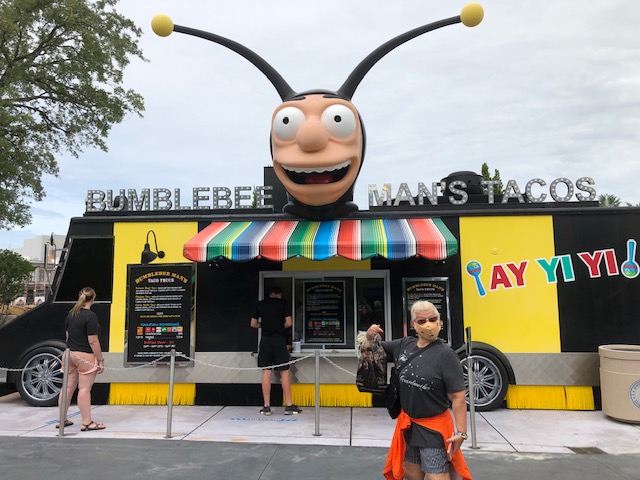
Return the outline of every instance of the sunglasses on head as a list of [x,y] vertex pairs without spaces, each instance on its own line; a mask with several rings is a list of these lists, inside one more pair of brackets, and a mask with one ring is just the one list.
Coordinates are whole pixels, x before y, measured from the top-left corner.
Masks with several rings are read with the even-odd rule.
[[420,325],[422,325],[428,322],[432,323],[437,322],[439,321],[439,317],[435,316],[424,319],[425,318],[417,319],[414,322]]

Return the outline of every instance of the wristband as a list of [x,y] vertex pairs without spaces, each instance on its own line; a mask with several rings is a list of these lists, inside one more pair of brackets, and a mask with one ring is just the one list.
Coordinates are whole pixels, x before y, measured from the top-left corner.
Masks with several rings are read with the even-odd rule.
[[463,440],[467,440],[468,436],[467,433],[462,432],[458,431],[457,430],[456,435],[460,436]]

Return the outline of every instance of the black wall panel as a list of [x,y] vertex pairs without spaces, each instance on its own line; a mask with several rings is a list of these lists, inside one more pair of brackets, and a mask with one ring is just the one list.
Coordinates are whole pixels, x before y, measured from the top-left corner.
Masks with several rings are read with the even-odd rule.
[[638,305],[640,298],[640,277],[628,278],[621,274],[609,276],[602,260],[600,278],[590,278],[587,266],[576,254],[589,251],[592,255],[595,250],[614,249],[618,268],[627,260],[627,239],[640,239],[640,214],[606,214],[554,215],[554,226],[556,255],[570,254],[575,274],[575,281],[565,281],[560,273],[558,280],[558,296],[562,352],[595,352],[600,344],[640,344],[640,317]]
[[250,319],[258,299],[259,279],[259,272],[265,270],[280,270],[282,264],[265,260],[254,260],[246,262],[233,262],[224,260],[219,263],[199,263],[197,269],[196,316],[196,352],[220,352],[255,351],[257,347],[257,329],[250,328]]

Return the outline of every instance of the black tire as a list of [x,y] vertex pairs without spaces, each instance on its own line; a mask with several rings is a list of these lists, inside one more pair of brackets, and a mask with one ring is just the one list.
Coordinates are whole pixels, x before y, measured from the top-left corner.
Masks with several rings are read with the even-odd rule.
[[61,371],[61,358],[63,351],[57,347],[51,346],[40,346],[29,352],[21,361],[19,367],[23,371],[19,372],[16,384],[18,391],[23,399],[31,405],[40,407],[57,405],[57,401],[63,382],[63,375]]
[[[474,407],[476,411],[491,411],[501,406],[505,399],[508,387],[509,381],[506,368],[500,360],[493,354],[489,352],[481,350],[474,350],[472,354],[473,387],[474,391]],[[461,360],[467,392],[466,400],[469,405],[468,372],[468,361],[465,355]]]

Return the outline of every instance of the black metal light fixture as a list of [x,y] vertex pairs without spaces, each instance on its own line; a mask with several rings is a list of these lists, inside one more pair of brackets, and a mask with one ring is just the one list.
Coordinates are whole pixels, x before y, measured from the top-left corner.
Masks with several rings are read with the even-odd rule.
[[[146,242],[143,250],[141,256],[141,264],[147,264],[151,262],[157,258],[164,258],[166,252],[158,250],[156,234],[153,230],[149,230],[146,237]],[[153,236],[155,247],[155,252],[150,249],[149,238],[149,234],[153,234]]]

